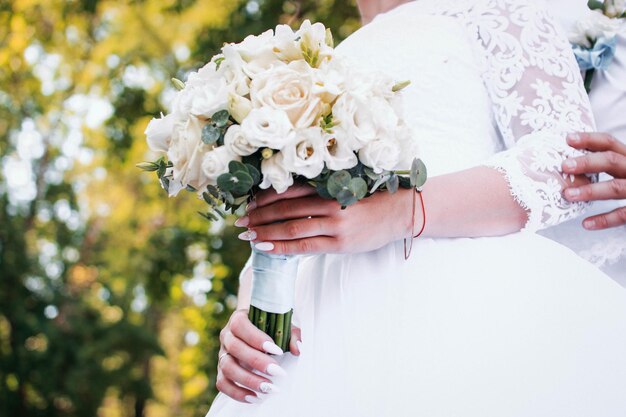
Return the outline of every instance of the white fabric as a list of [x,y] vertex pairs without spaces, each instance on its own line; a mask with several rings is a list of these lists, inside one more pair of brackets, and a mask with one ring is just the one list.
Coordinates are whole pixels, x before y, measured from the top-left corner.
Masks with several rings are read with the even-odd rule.
[[251,305],[259,308],[264,311],[271,313],[283,314],[292,310],[295,303],[295,286],[300,256],[271,255],[253,250],[251,257],[251,262],[246,263],[246,267],[251,266],[253,272],[251,300]]
[[[541,234],[574,249],[580,255],[602,269],[622,285],[626,287],[626,226],[603,231],[586,231],[581,225],[583,218],[579,218],[540,232]],[[610,133],[626,143],[626,25],[622,32],[618,37],[618,41],[615,59],[607,70],[596,72],[591,89],[590,100],[599,131]],[[588,11],[587,0],[548,0],[550,11],[559,21],[564,30],[568,33],[574,30],[577,21],[583,18]],[[591,215],[609,212],[621,206],[626,206],[626,200],[620,201],[596,202],[584,217]],[[610,176],[602,175],[599,180],[609,180]]]
[[338,49],[354,59],[390,73],[399,80],[414,80],[405,91],[407,121],[413,125],[423,158],[433,176],[483,164],[495,166],[509,177],[515,197],[533,212],[526,232],[495,238],[461,239],[416,239],[411,259],[404,261],[402,241],[362,254],[305,256],[300,262],[294,319],[302,331],[303,349],[299,359],[287,354],[280,360],[289,376],[273,379],[282,391],[267,396],[261,404],[242,404],[219,394],[207,416],[212,417],[317,417],[322,416],[373,417],[391,416],[466,417],[623,417],[626,413],[626,290],[565,247],[529,231],[560,221],[580,211],[580,206],[563,203],[557,185],[562,179],[555,163],[571,152],[556,137],[573,128],[590,129],[589,107],[563,37],[543,10],[520,0],[422,0],[397,7],[350,36]]

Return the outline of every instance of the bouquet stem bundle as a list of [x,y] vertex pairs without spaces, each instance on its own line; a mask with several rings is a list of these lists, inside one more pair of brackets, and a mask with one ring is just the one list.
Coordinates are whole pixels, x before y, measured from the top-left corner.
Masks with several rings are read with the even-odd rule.
[[249,312],[249,319],[256,327],[270,336],[274,341],[283,351],[288,351],[291,337],[291,322],[293,313],[293,309],[284,314],[270,313],[266,312],[254,306],[251,306]]

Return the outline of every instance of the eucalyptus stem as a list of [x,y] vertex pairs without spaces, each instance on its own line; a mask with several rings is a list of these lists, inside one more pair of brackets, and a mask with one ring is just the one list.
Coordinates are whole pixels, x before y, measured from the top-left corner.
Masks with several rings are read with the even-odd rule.
[[595,69],[593,68],[591,69],[590,69],[585,72],[584,83],[585,89],[588,94],[591,90],[591,86],[595,73]]
[[285,350],[283,345],[284,335],[284,326],[285,318],[286,314],[281,314],[277,316],[276,321],[276,330],[273,337],[275,342],[281,349]]
[[270,336],[279,347],[284,351],[288,351],[291,337],[291,322],[293,314],[293,309],[285,313],[281,314],[271,313],[263,311],[257,307],[251,306],[249,312],[248,316],[251,322],[258,328]]

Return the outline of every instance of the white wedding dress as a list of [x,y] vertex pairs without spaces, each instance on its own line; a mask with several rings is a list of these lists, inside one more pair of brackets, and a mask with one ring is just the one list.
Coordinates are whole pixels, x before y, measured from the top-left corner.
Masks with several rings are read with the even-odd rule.
[[212,417],[410,417],[626,417],[626,291],[572,251],[535,233],[537,229],[560,223],[580,213],[585,207],[561,199],[559,165],[573,151],[564,145],[565,132],[594,129],[587,97],[566,39],[539,3],[509,0],[422,0],[402,5],[378,17],[339,45],[338,52],[413,83],[405,92],[406,120],[414,127],[421,154],[434,176],[483,164],[506,174],[513,196],[530,211],[529,220],[523,232],[495,238],[416,239],[411,258],[405,262],[401,240],[366,254],[304,256],[299,268],[294,321],[302,330],[302,356],[287,354],[278,359],[289,375],[273,379],[281,391],[265,396],[261,404],[243,404],[219,394],[207,416]]

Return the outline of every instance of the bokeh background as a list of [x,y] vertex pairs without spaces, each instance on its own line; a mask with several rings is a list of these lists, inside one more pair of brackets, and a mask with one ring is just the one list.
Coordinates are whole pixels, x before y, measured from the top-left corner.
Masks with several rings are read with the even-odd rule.
[[205,207],[191,194],[169,200],[152,174],[139,171],[134,164],[156,158],[147,150],[143,132],[150,118],[167,109],[174,91],[170,77],[186,80],[186,73],[201,66],[227,41],[236,41],[284,22],[296,27],[305,18],[326,23],[339,41],[359,27],[354,1],[338,0],[293,1],[265,0],[0,0],[0,417],[140,417],[180,417],[203,416],[216,393],[214,385],[219,332],[235,306],[238,274],[250,251],[245,243],[238,241],[232,221],[210,224],[196,213]]

